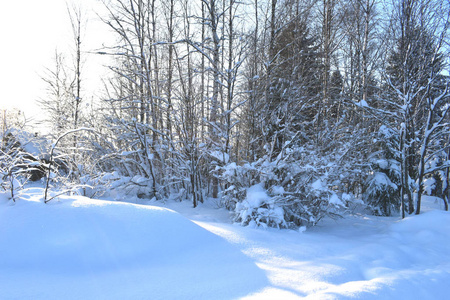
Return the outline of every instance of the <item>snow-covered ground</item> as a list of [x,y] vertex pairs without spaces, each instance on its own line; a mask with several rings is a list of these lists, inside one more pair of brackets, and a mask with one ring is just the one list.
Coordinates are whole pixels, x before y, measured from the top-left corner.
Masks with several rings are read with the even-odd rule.
[[[81,197],[61,197],[46,204],[42,202],[42,188],[29,188],[15,204],[4,194],[0,194],[0,299],[303,299],[448,299],[448,283],[450,279],[450,213],[435,209],[401,220],[397,217],[387,218],[355,215],[339,220],[325,220],[317,226],[304,231],[250,228],[231,223],[228,211],[215,208],[212,202],[193,209],[189,202],[152,202],[145,205],[102,200],[92,200]],[[428,207],[437,205],[428,197]]]

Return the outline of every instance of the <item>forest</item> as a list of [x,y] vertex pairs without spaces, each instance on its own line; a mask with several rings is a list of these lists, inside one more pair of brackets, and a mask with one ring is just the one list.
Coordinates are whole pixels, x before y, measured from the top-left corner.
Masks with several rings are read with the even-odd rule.
[[[350,210],[359,209],[380,216],[420,214],[423,195],[437,196],[447,211],[450,195],[449,179],[450,157],[450,68],[450,2],[446,0],[177,0],[102,0],[105,10],[97,16],[109,28],[115,42],[97,50],[94,55],[109,57],[108,74],[94,95],[88,94],[85,85],[86,50],[82,41],[88,28],[82,6],[68,6],[68,21],[72,26],[72,50],[67,53],[56,52],[53,65],[47,67],[43,79],[47,86],[47,97],[40,100],[49,134],[45,136],[29,134],[13,116],[3,115],[1,163],[2,187],[14,197],[27,180],[41,181],[45,188],[45,203],[50,202],[58,194],[75,194],[93,198],[110,195],[135,196],[141,199],[188,201],[195,207],[209,200],[233,212],[234,221],[243,225],[284,228],[312,227],[326,217],[340,217]],[[252,202],[246,194],[261,187],[267,196]]]

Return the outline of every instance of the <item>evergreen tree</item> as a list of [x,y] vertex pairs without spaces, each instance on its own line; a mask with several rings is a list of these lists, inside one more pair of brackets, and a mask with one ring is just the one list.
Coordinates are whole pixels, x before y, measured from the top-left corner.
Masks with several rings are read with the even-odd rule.
[[379,130],[375,147],[377,151],[371,154],[369,158],[371,165],[371,175],[367,177],[366,186],[365,199],[366,203],[370,204],[376,213],[381,215],[388,216],[395,212],[398,212],[400,208],[400,169],[399,156],[395,149],[398,149],[399,137],[397,133],[385,126],[381,126]]
[[265,140],[269,148],[270,155],[273,159],[279,154],[284,144],[291,139],[296,133],[301,132],[303,136],[310,134],[310,126],[316,117],[317,111],[317,98],[320,88],[320,74],[319,51],[315,37],[310,35],[306,23],[294,20],[287,23],[275,38],[274,53],[272,74],[270,79],[269,92],[264,110],[266,114],[264,126],[266,127]]

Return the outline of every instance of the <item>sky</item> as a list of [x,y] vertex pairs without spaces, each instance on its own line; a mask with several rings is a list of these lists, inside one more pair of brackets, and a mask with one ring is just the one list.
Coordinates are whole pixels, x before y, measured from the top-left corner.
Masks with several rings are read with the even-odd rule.
[[107,35],[109,31],[106,26],[99,21],[95,13],[103,7],[99,0],[71,0],[67,1],[61,0],[22,0],[20,1],[2,1],[0,5],[0,30],[1,34],[0,55],[0,110],[6,109],[10,111],[15,108],[23,112],[29,122],[41,119],[43,114],[36,101],[46,97],[46,86],[42,79],[46,69],[54,67],[54,57],[56,49],[60,52],[66,52],[68,57],[72,56],[73,36],[67,10],[67,5],[80,4],[87,18],[83,46],[85,60],[84,75],[86,97],[92,97],[92,93],[101,82],[99,74],[104,73],[104,60],[97,55],[88,53],[102,47],[103,40],[99,38]]

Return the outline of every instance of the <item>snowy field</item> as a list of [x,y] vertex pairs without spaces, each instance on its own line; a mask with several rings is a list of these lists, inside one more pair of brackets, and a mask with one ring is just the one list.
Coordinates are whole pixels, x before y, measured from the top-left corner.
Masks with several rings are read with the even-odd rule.
[[432,198],[426,198],[428,210],[422,214],[404,219],[356,215],[339,220],[326,220],[305,231],[250,228],[231,223],[228,211],[214,208],[212,204],[192,209],[190,203],[154,202],[145,205],[103,200],[93,200],[81,197],[62,197],[47,204],[42,203],[42,188],[31,188],[24,191],[17,202],[8,201],[6,194],[0,194],[0,299],[448,299],[448,285],[450,281],[450,213],[430,208],[439,206]]

